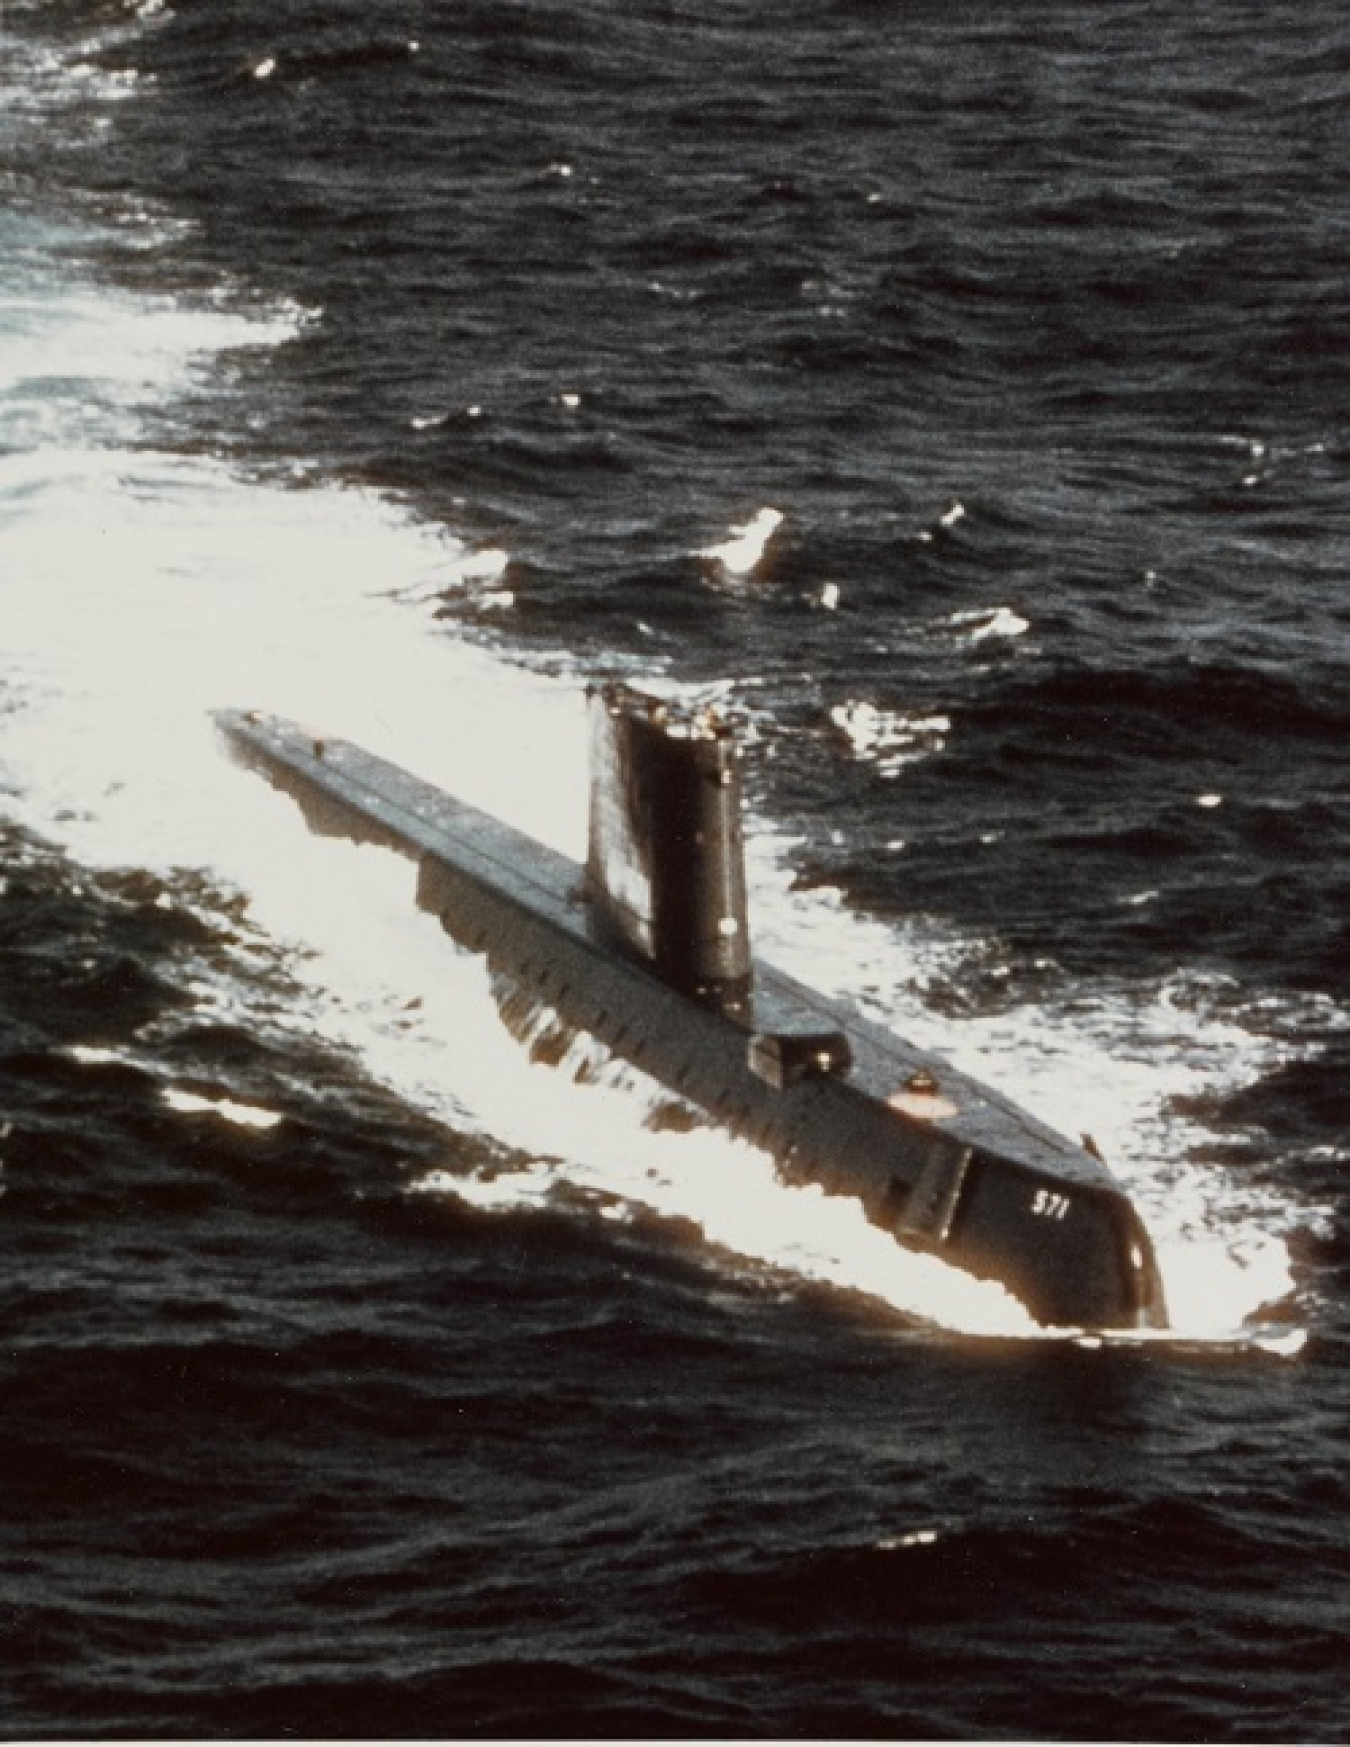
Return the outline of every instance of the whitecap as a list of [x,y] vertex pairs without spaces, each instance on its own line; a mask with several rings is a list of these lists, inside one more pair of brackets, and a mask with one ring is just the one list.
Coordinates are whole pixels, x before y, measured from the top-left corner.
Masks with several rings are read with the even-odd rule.
[[953,613],[945,622],[948,627],[959,632],[971,642],[979,642],[992,638],[1014,638],[1024,635],[1030,628],[1030,622],[1007,605]]
[[943,714],[916,714],[885,710],[867,700],[850,700],[831,707],[828,719],[843,736],[858,760],[875,764],[882,776],[895,776],[902,768],[942,750],[951,728],[950,718]]
[[269,1130],[279,1125],[284,1119],[279,1113],[222,1096],[208,1097],[174,1087],[165,1087],[161,1093],[162,1100],[171,1110],[188,1115],[209,1114],[235,1125],[262,1131]]
[[728,539],[703,550],[696,555],[717,565],[729,576],[743,578],[753,574],[762,562],[770,541],[784,520],[784,514],[775,507],[761,507],[747,522],[730,527]]

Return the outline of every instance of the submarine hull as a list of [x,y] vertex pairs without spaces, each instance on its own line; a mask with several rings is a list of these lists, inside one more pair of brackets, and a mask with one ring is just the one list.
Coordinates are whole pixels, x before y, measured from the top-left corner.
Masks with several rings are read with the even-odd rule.
[[583,868],[486,813],[347,742],[320,738],[298,725],[254,712],[222,712],[215,720],[233,754],[297,800],[313,830],[396,849],[416,863],[418,904],[510,984],[722,1126],[770,1152],[783,1179],[854,1197],[898,1242],[1005,1285],[1043,1325],[1096,1328],[1163,1326],[1166,1308],[1149,1239],[1124,1191],[1097,1157],[1047,1128],[1001,1095],[756,958],[749,988],[732,1000],[704,998],[663,978],[653,963],[618,939],[590,898]]

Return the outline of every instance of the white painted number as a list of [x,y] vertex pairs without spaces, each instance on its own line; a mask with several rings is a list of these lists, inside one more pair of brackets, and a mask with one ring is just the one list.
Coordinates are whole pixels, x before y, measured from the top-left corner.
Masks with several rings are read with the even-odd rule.
[[1043,1188],[1036,1190],[1032,1205],[1033,1214],[1040,1217],[1062,1221],[1071,1206],[1069,1196]]

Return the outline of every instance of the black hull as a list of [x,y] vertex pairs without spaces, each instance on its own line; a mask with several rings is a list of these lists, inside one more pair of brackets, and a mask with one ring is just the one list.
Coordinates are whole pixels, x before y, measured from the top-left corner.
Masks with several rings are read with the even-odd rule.
[[234,754],[298,800],[312,829],[396,849],[417,863],[417,899],[463,947],[484,954],[495,972],[731,1131],[772,1152],[782,1177],[853,1197],[901,1243],[1008,1287],[1043,1325],[1096,1328],[1164,1326],[1166,1309],[1151,1244],[1130,1202],[1102,1162],[981,1084],[761,962],[754,962],[751,994],[734,1002],[707,1000],[674,987],[608,929],[587,899],[582,868],[492,817],[344,741],[323,740],[279,718],[230,712],[217,720]]

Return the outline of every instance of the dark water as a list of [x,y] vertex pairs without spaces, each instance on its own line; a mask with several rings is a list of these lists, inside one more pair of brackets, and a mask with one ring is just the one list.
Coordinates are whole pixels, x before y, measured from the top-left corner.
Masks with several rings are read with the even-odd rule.
[[[1350,27],[1332,4],[971,4],[378,0],[13,0],[4,8],[0,252],[0,1158],[5,1428],[0,1540],[0,1727],[6,1735],[803,1735],[1335,1741],[1347,1735],[1347,791],[1350,522]],[[578,1087],[519,1060],[482,986],[354,851],[316,845],[224,768],[204,726],[212,704],[261,702],[416,751],[554,836],[576,778],[575,690],[596,671],[711,689],[747,721],[760,932],[781,957],[953,1052],[1062,1124],[1098,1133],[1157,1237],[1178,1330],[1148,1346],[1039,1339],[1015,1313],[885,1257],[717,1136],[649,1133],[641,1091]],[[783,518],[744,569],[709,555],[768,508]]]

